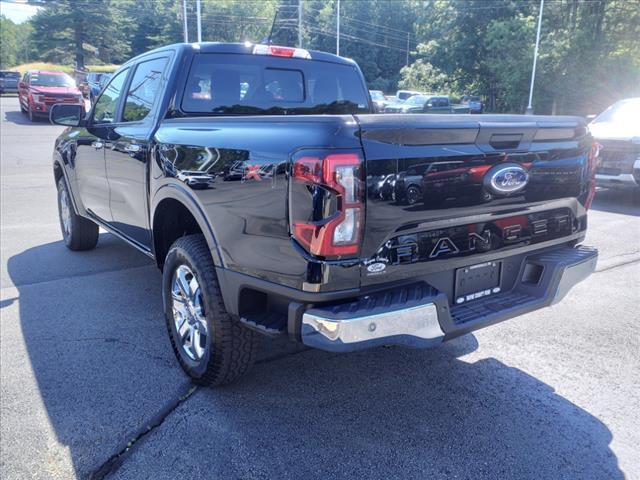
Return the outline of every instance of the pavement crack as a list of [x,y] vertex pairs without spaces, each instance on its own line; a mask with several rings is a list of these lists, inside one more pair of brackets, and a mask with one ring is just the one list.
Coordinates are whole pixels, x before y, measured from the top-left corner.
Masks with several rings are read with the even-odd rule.
[[599,273],[603,272],[608,271],[622,267],[637,263],[640,263],[640,258],[636,258],[623,262],[617,263],[610,265],[604,267],[600,269],[596,269],[594,273]]
[[88,480],[103,480],[108,476],[116,472],[125,460],[147,435],[155,430],[162,425],[166,418],[172,413],[184,402],[192,396],[198,387],[188,383],[183,389],[183,393],[177,398],[167,404],[142,427],[134,434],[134,436],[123,445],[117,451],[95,470],[89,474]]

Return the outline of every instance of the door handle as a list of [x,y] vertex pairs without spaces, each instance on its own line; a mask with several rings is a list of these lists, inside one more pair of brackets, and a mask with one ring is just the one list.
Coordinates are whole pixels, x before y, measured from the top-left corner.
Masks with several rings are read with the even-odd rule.
[[104,143],[100,141],[95,141],[91,143],[91,146],[97,150],[102,148],[104,147]]

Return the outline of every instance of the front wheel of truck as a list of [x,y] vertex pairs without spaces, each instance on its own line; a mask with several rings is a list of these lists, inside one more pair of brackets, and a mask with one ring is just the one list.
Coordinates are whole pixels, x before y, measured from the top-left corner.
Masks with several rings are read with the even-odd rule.
[[168,253],[163,267],[163,294],[166,322],[173,350],[182,368],[196,384],[216,386],[231,383],[247,372],[254,362],[257,350],[257,334],[231,317],[226,311],[220,290],[213,262],[206,241],[202,235],[188,235],[175,241]]
[[58,193],[58,211],[61,230],[65,244],[69,249],[78,251],[94,249],[97,244],[99,236],[99,228],[97,224],[88,219],[77,214],[71,201],[70,193],[63,176],[58,181],[57,185]]

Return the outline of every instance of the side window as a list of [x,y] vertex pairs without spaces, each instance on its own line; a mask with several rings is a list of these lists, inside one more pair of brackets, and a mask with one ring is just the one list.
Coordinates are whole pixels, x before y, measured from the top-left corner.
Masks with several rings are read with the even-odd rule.
[[169,60],[165,57],[147,61],[140,63],[137,67],[129,88],[125,102],[123,117],[123,121],[127,122],[143,120],[148,116],[152,109],[160,90],[162,75]]
[[94,123],[97,124],[113,123],[115,120],[116,111],[123,86],[129,69],[127,68],[116,75],[111,81],[97,101],[94,109],[93,118]]

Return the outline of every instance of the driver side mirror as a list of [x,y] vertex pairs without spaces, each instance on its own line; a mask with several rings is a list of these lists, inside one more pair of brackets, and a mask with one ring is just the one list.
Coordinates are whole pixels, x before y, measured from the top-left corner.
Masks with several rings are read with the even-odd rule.
[[426,104],[426,107],[429,108],[433,107],[433,103],[430,102]]
[[54,104],[51,108],[49,118],[51,123],[71,127],[83,126],[85,122],[84,118],[85,114],[84,106],[76,104]]

